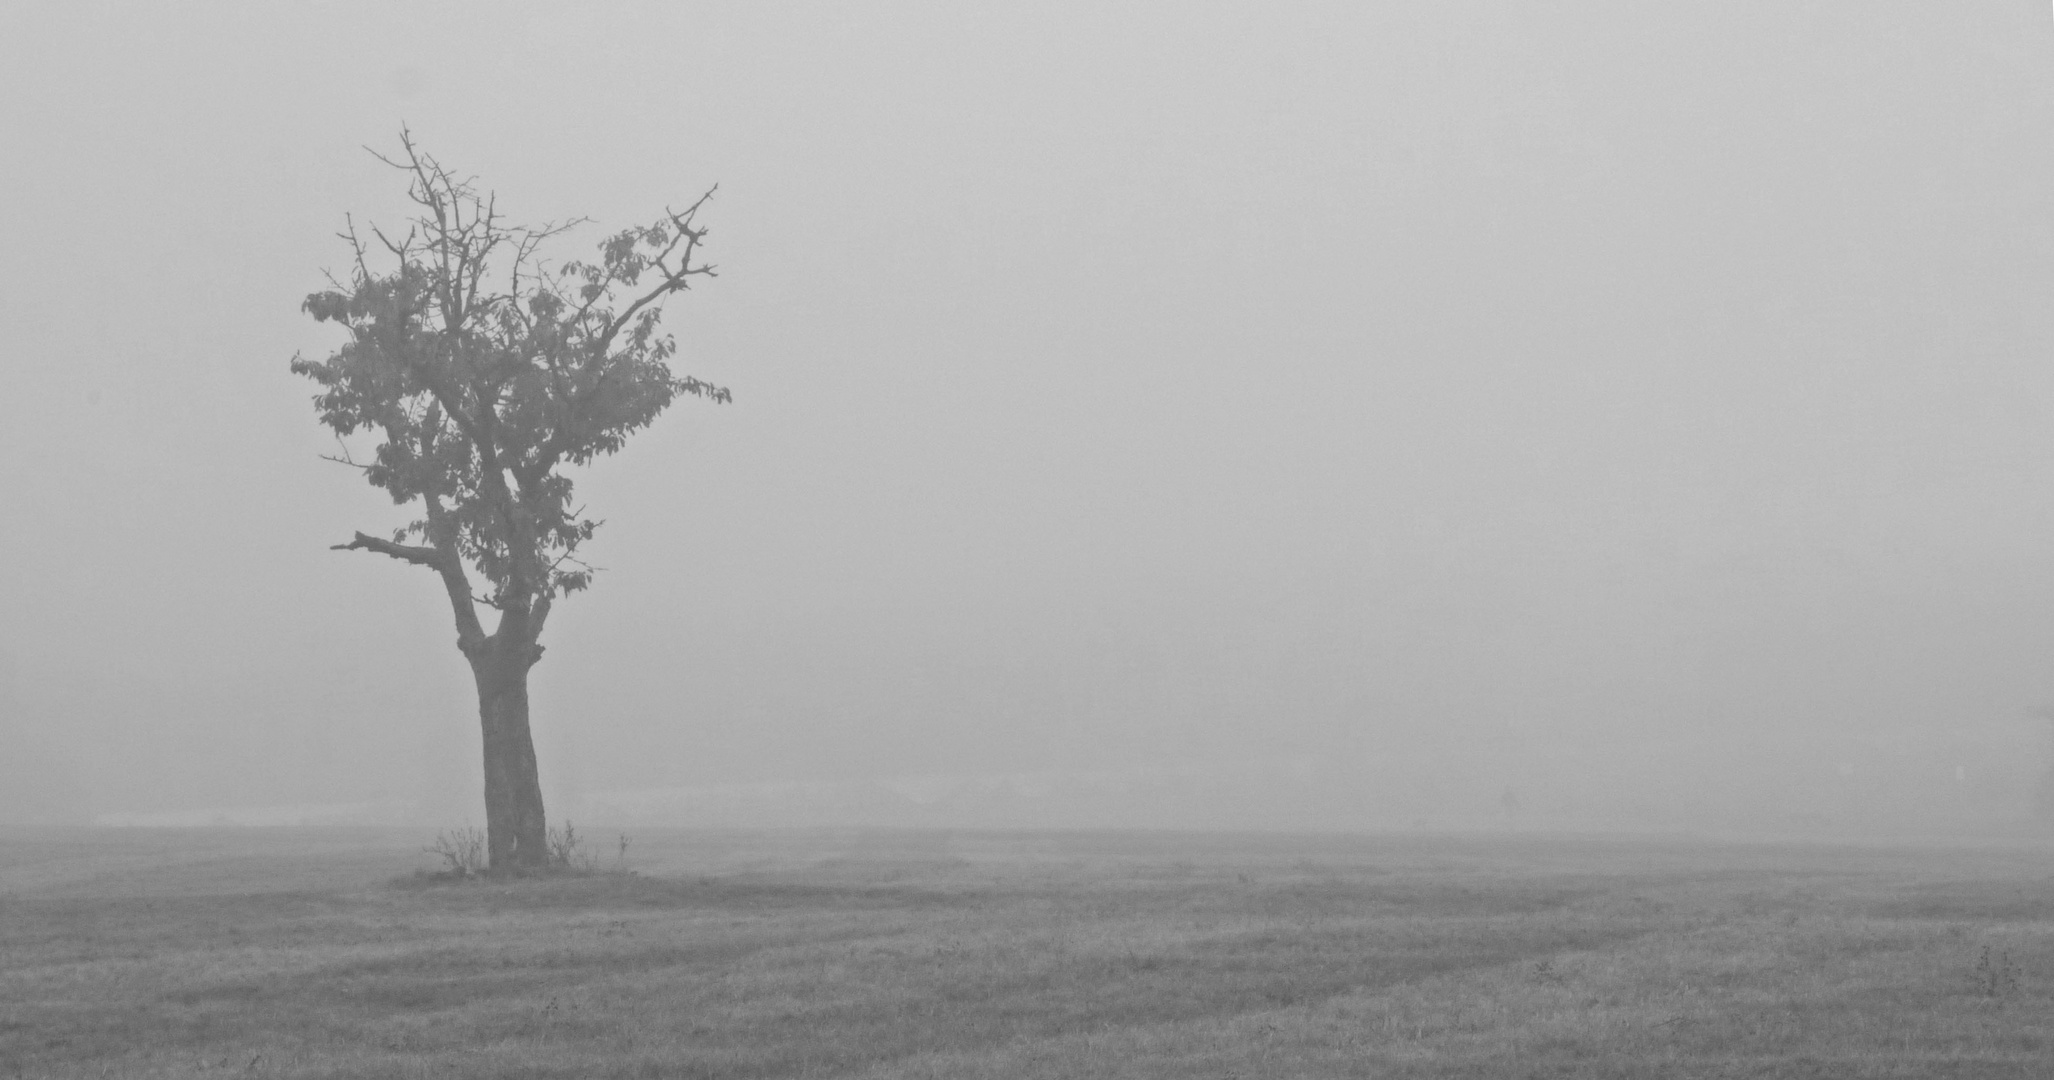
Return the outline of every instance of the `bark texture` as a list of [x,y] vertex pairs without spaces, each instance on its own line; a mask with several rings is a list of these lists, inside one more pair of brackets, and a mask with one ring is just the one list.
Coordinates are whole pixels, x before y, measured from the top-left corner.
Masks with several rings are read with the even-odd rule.
[[527,675],[542,651],[530,638],[508,632],[517,628],[503,626],[499,633],[467,650],[478,692],[483,748],[487,837],[490,869],[497,871],[540,868],[547,864],[546,821],[529,718]]

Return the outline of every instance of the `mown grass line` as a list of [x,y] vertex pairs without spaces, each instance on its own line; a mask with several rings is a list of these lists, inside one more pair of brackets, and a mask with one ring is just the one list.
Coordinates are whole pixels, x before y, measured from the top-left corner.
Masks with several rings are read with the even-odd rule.
[[[2054,942],[2037,865],[1893,855],[1866,863],[1839,855],[1807,874],[1787,852],[1623,852],[1576,846],[1492,865],[1504,844],[1450,854],[1412,843],[1401,857],[1367,858],[1343,843],[1325,860],[1303,843],[1288,862],[1260,850],[1166,867],[1144,848],[1137,859],[836,857],[715,875],[440,882],[411,878],[295,892],[224,880],[214,896],[179,893],[0,896],[0,1076],[520,1077],[777,1076],[1011,1078],[1242,1076],[2011,1076],[2054,1055]],[[1978,992],[1971,965],[1984,948],[2020,973]]]

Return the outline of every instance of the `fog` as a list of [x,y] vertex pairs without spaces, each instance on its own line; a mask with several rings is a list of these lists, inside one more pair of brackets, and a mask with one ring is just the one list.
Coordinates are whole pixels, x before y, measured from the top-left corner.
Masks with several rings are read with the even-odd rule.
[[532,681],[535,733],[552,814],[626,823],[1372,828],[1411,827],[2003,830],[2029,817],[2054,703],[2054,19],[2037,3],[1372,3],[1368,4],[702,5],[26,5],[0,44],[0,439],[6,604],[0,604],[0,821],[480,821],[476,703],[439,588],[418,568],[328,546],[411,517],[343,466],[287,361],[337,345],[298,305],[346,262],[342,220],[401,221],[402,180],[362,149],[394,150],[402,124],[522,221],[592,216],[557,258],[719,185],[705,218],[720,275],[670,304],[682,371],[734,388],[731,407],[688,399],[578,482],[602,529],[589,551],[605,573],[553,615]]

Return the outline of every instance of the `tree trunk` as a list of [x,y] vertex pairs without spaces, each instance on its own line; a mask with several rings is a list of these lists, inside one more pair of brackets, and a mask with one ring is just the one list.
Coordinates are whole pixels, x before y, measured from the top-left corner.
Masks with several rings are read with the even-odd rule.
[[547,863],[546,826],[534,747],[530,729],[527,676],[539,651],[532,643],[500,633],[490,639],[470,658],[478,691],[483,740],[487,837],[490,871],[497,872],[544,867]]

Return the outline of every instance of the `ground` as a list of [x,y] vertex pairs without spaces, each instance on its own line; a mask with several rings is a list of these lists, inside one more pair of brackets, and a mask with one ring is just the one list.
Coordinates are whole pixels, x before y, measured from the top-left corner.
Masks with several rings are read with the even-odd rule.
[[636,832],[622,860],[611,836],[588,877],[502,882],[434,880],[421,835],[399,831],[101,829],[0,832],[0,1077],[936,1077],[2054,1077],[2054,846],[1901,847],[1544,836]]

